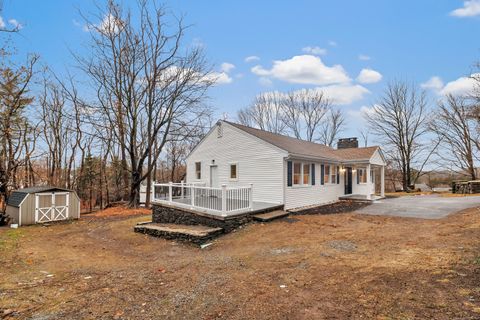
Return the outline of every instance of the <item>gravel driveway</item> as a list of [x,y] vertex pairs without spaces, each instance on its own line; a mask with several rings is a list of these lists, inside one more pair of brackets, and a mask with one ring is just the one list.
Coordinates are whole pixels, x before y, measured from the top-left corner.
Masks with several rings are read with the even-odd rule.
[[480,207],[480,196],[452,197],[443,197],[436,195],[419,195],[417,196],[405,196],[380,200],[376,201],[369,206],[360,209],[355,212],[360,213],[378,215],[382,215],[432,219],[438,219],[461,210],[473,207]]

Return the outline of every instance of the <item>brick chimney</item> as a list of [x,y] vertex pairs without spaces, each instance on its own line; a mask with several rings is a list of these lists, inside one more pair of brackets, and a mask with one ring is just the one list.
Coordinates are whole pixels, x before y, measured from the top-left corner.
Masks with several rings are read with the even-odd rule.
[[357,137],[352,137],[350,138],[343,138],[339,139],[337,145],[337,149],[356,148],[358,148],[358,142]]

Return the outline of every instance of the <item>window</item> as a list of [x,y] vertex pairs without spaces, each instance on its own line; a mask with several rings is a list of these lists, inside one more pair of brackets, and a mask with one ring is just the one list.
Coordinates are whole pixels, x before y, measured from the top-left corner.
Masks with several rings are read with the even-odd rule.
[[289,181],[288,186],[308,186],[312,185],[312,176],[315,171],[311,168],[312,164],[311,163],[295,162],[291,162],[292,167],[293,170],[288,172],[289,175],[288,180]]
[[235,164],[230,164],[230,179],[233,180],[237,180],[238,178],[238,166],[235,162]]
[[330,183],[330,165],[325,165],[324,168],[324,183]]
[[359,183],[366,183],[367,181],[367,176],[366,169],[364,168],[360,168],[357,170],[359,178]]
[[375,181],[375,173],[373,169],[370,171],[370,180],[373,184]]
[[304,163],[303,166],[303,184],[305,185],[309,185],[310,183],[310,164]]
[[293,185],[300,185],[301,183],[301,171],[302,167],[301,163],[295,162],[294,163],[293,168],[294,166],[293,175]]
[[201,178],[201,162],[195,162],[195,175],[197,180],[200,180]]
[[335,184],[337,179],[337,173],[336,169],[337,167],[333,165],[331,165],[331,178],[330,182],[333,184]]

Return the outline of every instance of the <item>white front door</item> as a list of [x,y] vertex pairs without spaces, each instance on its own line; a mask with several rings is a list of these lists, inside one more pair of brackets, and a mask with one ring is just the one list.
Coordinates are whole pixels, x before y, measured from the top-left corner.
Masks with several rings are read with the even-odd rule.
[[215,166],[210,166],[210,187],[218,188],[219,187],[218,174],[218,168],[215,164]]

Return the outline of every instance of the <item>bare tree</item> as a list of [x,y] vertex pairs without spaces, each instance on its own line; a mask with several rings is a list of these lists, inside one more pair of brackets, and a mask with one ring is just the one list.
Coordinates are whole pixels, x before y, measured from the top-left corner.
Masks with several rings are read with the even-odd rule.
[[25,165],[25,148],[24,143],[28,144],[30,140],[26,136],[32,132],[26,124],[27,122],[25,112],[26,108],[34,101],[29,91],[34,74],[34,69],[39,57],[34,55],[29,58],[26,64],[18,67],[10,66],[5,66],[0,69],[0,205],[4,203],[7,196],[10,190],[18,187],[18,168]]
[[316,140],[321,143],[328,146],[333,146],[335,141],[338,139],[339,135],[343,130],[345,125],[345,117],[340,109],[331,109],[328,113],[328,115],[324,121],[322,121],[319,132],[319,138]]
[[368,141],[370,132],[369,132],[368,128],[364,128],[360,130],[359,129],[359,133],[362,138],[364,143],[364,147],[367,147],[368,145]]
[[291,132],[294,137],[309,141],[314,141],[323,121],[331,106],[331,101],[326,97],[322,91],[306,89],[288,93],[283,101],[283,106],[285,117],[285,123],[287,127]]
[[427,103],[425,92],[419,91],[412,86],[402,82],[395,82],[388,85],[383,96],[378,103],[372,107],[372,111],[364,115],[372,133],[382,142],[386,149],[386,154],[397,164],[402,176],[402,185],[404,190],[409,190],[410,187],[422,173],[425,165],[430,158],[436,145],[432,147],[425,143],[426,135],[429,130]]
[[462,172],[466,172],[472,180],[476,180],[476,162],[480,160],[479,155],[479,151],[475,143],[480,139],[480,136],[476,130],[476,122],[471,115],[471,108],[464,97],[456,97],[452,95],[448,95],[445,101],[439,102],[438,109],[431,124],[431,128],[441,142],[442,150],[438,153],[440,158],[449,164],[452,164]]
[[[185,129],[197,126],[203,116],[210,111],[202,102],[207,90],[216,80],[211,75],[200,48],[183,49],[181,45],[185,29],[181,20],[176,21],[176,26],[172,27],[163,9],[154,1],[139,0],[134,11],[122,8],[116,1],[110,0],[105,10],[99,8],[99,18],[104,19],[98,25],[85,18],[90,30],[92,55],[87,58],[77,57],[80,66],[89,78],[97,94],[96,101],[92,106],[98,113],[97,123],[104,123],[121,147],[124,170],[129,172],[129,206],[138,207],[140,184],[148,177],[153,169],[153,161],[148,162],[148,156],[157,159],[170,137],[190,131]],[[154,145],[158,146],[154,153]],[[170,34],[167,30],[174,30]]]
[[252,104],[248,107],[238,111],[237,116],[240,123],[244,125],[256,127],[260,129],[279,134],[284,133],[286,128],[284,111],[283,110],[283,103],[284,95],[278,92],[268,92],[266,93],[262,93],[256,96]]

